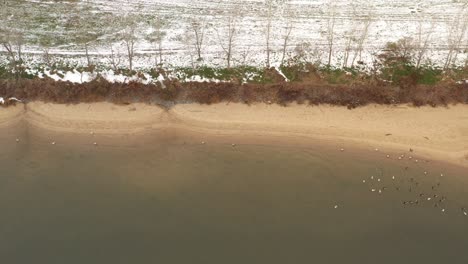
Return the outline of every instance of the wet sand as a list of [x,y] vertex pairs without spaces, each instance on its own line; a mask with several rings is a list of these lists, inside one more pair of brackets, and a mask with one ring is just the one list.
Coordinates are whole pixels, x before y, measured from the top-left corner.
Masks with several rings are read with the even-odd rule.
[[193,133],[192,140],[215,141],[224,141],[240,144],[270,144],[303,145],[311,143],[326,144],[333,148],[373,150],[378,147],[380,153],[393,153],[391,158],[396,158],[395,153],[407,153],[411,147],[415,154],[426,159],[442,161],[461,166],[468,167],[468,105],[459,105],[442,108],[399,106],[388,106],[372,105],[351,110],[344,107],[294,105],[283,107],[277,105],[257,104],[249,106],[242,104],[219,104],[213,105],[181,104],[167,110],[154,105],[139,104],[125,105],[117,105],[105,103],[66,105],[31,102],[25,107],[21,105],[0,109],[0,127],[10,125],[19,120],[24,121],[29,127],[49,131],[56,134],[67,134],[71,133],[87,135],[94,133],[108,137],[109,143],[112,136],[122,138],[122,136],[137,138],[163,131],[167,134],[182,133]]

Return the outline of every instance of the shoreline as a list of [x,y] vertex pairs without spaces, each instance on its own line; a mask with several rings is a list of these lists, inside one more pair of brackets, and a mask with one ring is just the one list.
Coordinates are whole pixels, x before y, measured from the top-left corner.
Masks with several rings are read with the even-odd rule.
[[458,105],[442,108],[423,107],[417,108],[403,105],[393,106],[371,105],[350,110],[345,107],[323,105],[319,106],[310,106],[293,104],[284,108],[278,105],[260,104],[249,105],[233,103],[229,104],[202,105],[196,104],[179,104],[168,110],[155,105],[141,104],[119,105],[108,103],[85,103],[73,105],[67,105],[32,102],[25,106],[21,105],[0,109],[0,129],[11,126],[21,119],[30,127],[59,134],[96,134],[107,138],[110,143],[112,138],[145,139],[145,135],[150,135],[164,130],[169,134],[190,134],[193,140],[229,142],[240,144],[296,145],[321,144],[329,145],[335,148],[353,148],[365,150],[381,149],[380,153],[409,153],[410,148],[414,150],[414,155],[468,168],[468,105]]

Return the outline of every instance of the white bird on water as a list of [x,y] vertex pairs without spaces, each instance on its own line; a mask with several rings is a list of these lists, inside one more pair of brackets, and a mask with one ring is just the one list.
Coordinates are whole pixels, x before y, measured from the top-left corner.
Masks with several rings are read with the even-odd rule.
[[334,209],[337,209],[338,207],[338,205],[336,205],[335,204]]

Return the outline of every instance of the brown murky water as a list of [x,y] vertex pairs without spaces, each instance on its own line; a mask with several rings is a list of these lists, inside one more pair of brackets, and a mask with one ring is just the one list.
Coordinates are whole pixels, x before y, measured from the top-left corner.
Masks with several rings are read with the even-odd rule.
[[289,148],[285,147],[186,143],[180,139],[148,144],[144,147],[75,146],[59,143],[52,145],[44,141],[23,140],[17,144],[11,137],[0,137],[2,145],[0,152],[0,257],[4,263],[264,263],[468,263],[468,216],[463,216],[462,207],[468,207],[468,176],[461,171],[438,165],[386,159],[380,155],[374,157],[354,153],[325,150],[319,147]]

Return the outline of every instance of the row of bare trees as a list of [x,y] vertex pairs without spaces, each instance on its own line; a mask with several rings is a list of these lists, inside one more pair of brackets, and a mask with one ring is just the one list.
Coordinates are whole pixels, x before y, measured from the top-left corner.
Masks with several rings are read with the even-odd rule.
[[[154,47],[154,65],[162,65],[165,44],[172,26],[169,19],[157,14],[145,14],[141,6],[136,6],[132,9],[120,14],[102,12],[96,17],[98,11],[91,0],[73,1],[55,1],[48,10],[35,10],[31,8],[31,2],[24,0],[2,0],[0,12],[0,43],[12,65],[19,65],[22,60],[23,47],[26,43],[39,46],[42,50],[46,63],[51,64],[50,49],[59,46],[76,46],[83,50],[89,67],[94,64],[89,52],[95,46],[108,46],[109,62],[114,69],[118,69],[121,63],[119,46],[124,47],[129,69],[133,70],[137,44],[144,39]],[[238,49],[239,35],[246,34],[243,22],[245,9],[225,10],[219,8],[219,12],[215,18],[210,20],[203,15],[190,18],[184,31],[177,39],[184,44],[189,53],[193,67],[203,60],[206,45],[216,43],[223,54],[227,68],[231,68],[235,60],[235,50],[242,56],[241,62],[245,63],[250,51]],[[363,9],[361,5],[352,5],[354,19],[350,21],[346,31],[337,30],[337,26],[342,24],[338,0],[330,0],[323,8],[321,15],[323,23],[320,31],[325,43],[326,65],[331,66],[334,55],[338,53],[337,42],[344,43],[342,63],[342,67],[352,67],[363,60],[363,53],[374,22],[378,19],[372,8]],[[281,66],[287,61],[297,22],[292,3],[287,0],[264,0],[259,15],[263,20],[265,63],[266,68],[271,68],[273,48],[279,46],[278,51]],[[427,16],[418,19],[415,32],[399,41],[413,58],[415,66],[419,68],[425,61],[433,43],[436,24],[434,20],[427,20]],[[467,52],[467,39],[468,21],[467,4],[463,4],[457,14],[448,22],[447,47],[447,54],[444,64],[445,70],[457,62],[457,56],[463,52]],[[311,49],[309,44],[300,43],[296,45],[296,53],[307,52],[300,48]],[[32,28],[37,28],[36,34],[27,34]],[[207,39],[208,36],[215,36],[215,39]],[[468,65],[467,58],[464,65]]]

